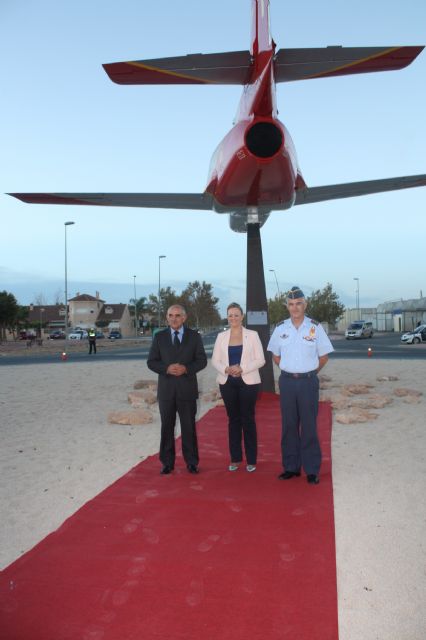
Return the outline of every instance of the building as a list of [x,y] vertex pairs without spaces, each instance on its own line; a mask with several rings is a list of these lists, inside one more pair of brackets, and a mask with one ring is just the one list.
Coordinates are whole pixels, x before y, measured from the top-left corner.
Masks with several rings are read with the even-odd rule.
[[338,330],[344,331],[351,323],[357,320],[362,320],[373,323],[373,328],[377,331],[393,331],[398,332],[411,331],[419,325],[426,323],[426,298],[422,297],[417,299],[400,300],[381,303],[375,308],[346,309],[343,316],[339,320],[337,326]]
[[405,300],[401,299],[397,301],[391,301],[379,304],[376,311],[380,315],[392,316],[392,330],[399,332],[404,331],[411,331],[421,324],[426,323],[426,298],[422,298]]
[[98,291],[96,294],[96,298],[88,294],[78,294],[73,298],[69,299],[68,321],[71,327],[86,329],[94,326],[102,310],[104,303],[104,301],[100,299]]
[[[124,338],[135,336],[134,321],[130,314],[128,304],[109,304],[100,298],[98,291],[95,297],[88,294],[79,294],[68,300],[68,317],[69,327],[73,329],[87,329],[95,327],[108,335],[111,330],[118,330]],[[65,305],[30,305],[28,319],[30,325],[37,328],[43,326],[43,333],[48,334],[55,329],[65,329]]]

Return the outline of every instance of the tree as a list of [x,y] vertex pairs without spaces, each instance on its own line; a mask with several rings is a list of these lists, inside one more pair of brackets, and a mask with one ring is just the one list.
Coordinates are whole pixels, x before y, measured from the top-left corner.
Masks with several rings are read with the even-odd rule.
[[[179,304],[181,302],[175,291],[169,286],[166,288],[161,288],[160,293],[160,324],[164,320],[167,309],[174,304]],[[158,299],[158,295],[153,294],[149,294],[147,306],[147,310],[152,316],[151,325],[152,323],[155,327],[158,323],[159,306]]]
[[17,301],[14,295],[4,290],[0,292],[0,340],[6,339],[6,330],[15,328],[19,307]]
[[47,304],[47,300],[45,295],[41,292],[37,294],[34,294],[33,299],[33,304],[36,306],[46,306]]
[[28,306],[26,306],[18,305],[18,308],[15,320],[16,326],[19,331],[20,326],[21,327],[28,327],[29,323],[29,312],[30,310]]
[[59,306],[64,304],[63,301],[63,293],[61,289],[59,287],[53,295],[54,305]]
[[342,316],[345,310],[345,306],[340,302],[337,294],[333,292],[331,283],[329,283],[321,290],[314,291],[307,299],[308,307],[307,311],[309,316],[310,317],[321,322],[327,322],[330,326],[334,327],[338,318]]
[[274,299],[268,299],[268,307],[269,321],[271,325],[275,325],[285,319],[289,318],[289,313],[286,304],[286,295],[282,292],[280,295],[276,294]]
[[137,326],[139,327],[139,322],[141,317],[146,313],[148,309],[147,298],[143,296],[136,300],[132,297],[129,301],[129,309],[130,315],[135,316],[135,310],[136,312],[136,317],[138,322]]
[[[307,299],[307,315],[312,318],[320,322],[327,322],[331,326],[335,326],[337,319],[342,316],[345,309],[344,305],[339,302],[338,295],[332,290],[332,286],[329,282],[322,290],[314,291]],[[274,299],[269,299],[268,304],[269,320],[272,325],[274,325],[289,317],[289,313],[286,304],[286,295],[282,293],[280,296],[276,295]]]
[[210,327],[220,324],[220,316],[217,308],[218,298],[213,295],[212,285],[205,282],[194,281],[189,283],[180,296],[181,302],[187,311],[188,317],[187,324],[197,327]]

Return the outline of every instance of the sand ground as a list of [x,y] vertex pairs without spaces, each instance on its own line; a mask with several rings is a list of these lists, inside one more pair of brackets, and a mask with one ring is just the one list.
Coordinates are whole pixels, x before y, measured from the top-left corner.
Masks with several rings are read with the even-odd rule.
[[[372,396],[391,400],[382,409],[367,408],[373,415],[363,423],[341,424],[337,420],[348,415],[348,408],[333,413],[333,463],[338,579],[340,640],[423,640],[426,636],[426,556],[425,529],[426,429],[424,396],[397,396],[395,390],[402,388],[423,392],[426,375],[426,361],[371,360],[331,360],[323,372],[330,380],[324,382],[323,397],[350,399],[361,403]],[[110,411],[129,410],[127,395],[136,380],[154,377],[143,362],[98,362],[94,359],[84,363],[75,362],[0,366],[1,473],[0,504],[0,567],[4,568],[55,529],[81,506],[146,457],[159,450],[159,422],[157,408],[153,410],[154,419],[151,424],[130,426],[109,424],[106,417]],[[199,376],[201,390],[206,393],[216,389],[214,372],[210,364]],[[344,385],[368,383],[373,386],[354,396],[345,391]],[[213,405],[205,398],[200,403],[200,416]],[[380,376],[396,376],[397,380],[377,381]]]

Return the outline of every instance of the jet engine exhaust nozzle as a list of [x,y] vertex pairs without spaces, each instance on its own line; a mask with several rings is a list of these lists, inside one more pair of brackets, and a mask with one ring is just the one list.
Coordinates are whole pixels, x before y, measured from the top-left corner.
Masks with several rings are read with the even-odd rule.
[[246,131],[246,145],[249,151],[255,156],[261,158],[271,158],[281,149],[283,142],[283,135],[279,127],[275,124],[271,122],[257,122]]

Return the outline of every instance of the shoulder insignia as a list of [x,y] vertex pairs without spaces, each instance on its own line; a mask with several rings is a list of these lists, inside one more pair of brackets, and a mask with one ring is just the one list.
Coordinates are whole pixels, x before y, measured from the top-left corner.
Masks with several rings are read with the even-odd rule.
[[282,321],[276,324],[275,326],[277,327],[281,325],[286,321],[284,320],[282,320]]
[[311,323],[317,326],[318,325],[320,324],[319,321],[312,319],[311,318]]

